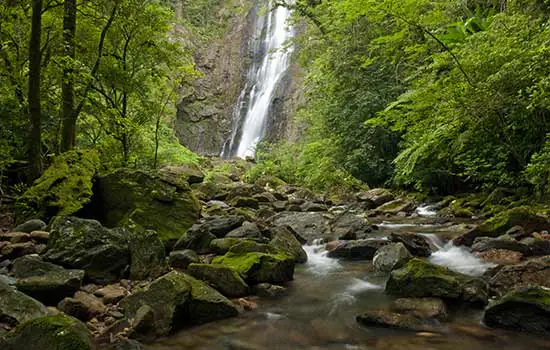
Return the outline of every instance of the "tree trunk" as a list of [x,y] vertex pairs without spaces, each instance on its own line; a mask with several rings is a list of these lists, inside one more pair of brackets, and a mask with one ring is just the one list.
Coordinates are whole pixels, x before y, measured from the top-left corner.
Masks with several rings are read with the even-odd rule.
[[64,152],[74,148],[76,141],[76,127],[77,117],[75,111],[74,73],[74,63],[76,56],[75,44],[76,26],[76,0],[65,0],[64,6],[63,38],[64,44],[64,53],[67,60],[63,69],[62,91],[63,105],[63,124],[61,150]]
[[41,146],[41,95],[40,91],[41,71],[41,22],[42,0],[32,0],[32,10],[31,33],[29,45],[29,82],[28,91],[29,113],[30,128],[29,135],[29,149],[28,153],[29,161],[29,180],[33,180],[39,177],[42,171]]

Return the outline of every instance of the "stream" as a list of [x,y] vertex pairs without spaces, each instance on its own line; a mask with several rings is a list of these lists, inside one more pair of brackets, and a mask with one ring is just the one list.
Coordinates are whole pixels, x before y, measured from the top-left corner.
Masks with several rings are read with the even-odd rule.
[[[277,299],[256,299],[257,309],[243,313],[239,317],[211,323],[178,332],[170,337],[158,340],[146,349],[167,350],[191,349],[196,350],[310,349],[342,349],[357,350],[380,349],[423,349],[444,350],[451,349],[484,350],[550,349],[550,341],[524,334],[490,329],[481,324],[481,310],[462,310],[456,307],[452,309],[453,318],[447,322],[441,334],[362,327],[355,320],[355,316],[366,310],[388,306],[393,298],[384,294],[384,286],[387,276],[374,271],[369,261],[344,261],[328,258],[323,245],[304,246],[309,258],[306,264],[296,266],[295,279],[288,286],[287,296]],[[447,241],[442,231],[445,225],[433,223],[435,214],[425,207],[420,207],[417,218],[400,218],[389,221],[370,221],[378,224],[380,230],[376,231],[376,236],[386,236],[393,232],[415,232],[425,235],[438,250],[429,258],[433,263],[447,266],[453,270],[472,275],[481,275],[493,265],[483,262],[463,248],[456,247]]]

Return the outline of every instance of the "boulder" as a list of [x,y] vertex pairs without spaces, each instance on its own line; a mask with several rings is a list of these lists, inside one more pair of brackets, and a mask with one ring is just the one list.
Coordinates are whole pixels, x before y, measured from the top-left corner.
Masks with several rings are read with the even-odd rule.
[[85,273],[83,270],[67,270],[60,266],[43,261],[39,256],[25,256],[19,258],[14,261],[12,271],[17,280],[16,285],[19,290],[32,297],[48,305],[55,305],[62,299],[67,296],[72,295],[80,289]]
[[407,262],[404,266],[391,272],[389,280],[387,281],[385,290],[387,294],[394,295],[400,297],[435,297],[439,298],[461,300],[466,302],[486,304],[488,297],[488,289],[486,283],[480,279],[454,272],[444,267],[435,265],[429,262],[419,258],[413,258]]
[[[47,222],[55,216],[69,216],[77,213],[90,203],[93,193],[92,189],[93,181],[99,166],[99,157],[96,151],[80,150],[73,150],[55,157],[50,167],[45,170],[43,174],[17,201],[15,206],[16,222],[22,223],[30,219],[40,219]],[[37,230],[45,229],[42,227]]]
[[345,241],[341,241],[334,245],[331,245],[330,250],[327,245],[328,252],[328,256],[332,258],[340,258],[350,260],[372,260],[374,257],[378,249],[390,243],[390,241],[382,239],[362,239],[364,240]]
[[11,243],[3,246],[0,250],[0,255],[5,259],[10,259],[12,260],[17,258],[26,255],[38,253],[37,247],[34,243],[30,242],[26,242],[22,243]]
[[373,266],[377,271],[386,273],[391,272],[396,265],[400,265],[407,260],[412,256],[403,243],[399,242],[386,245],[382,247],[377,250],[373,259]]
[[237,244],[242,242],[244,240],[241,238],[222,238],[220,239],[215,239],[210,242],[210,247],[214,253],[218,254],[219,255],[223,255],[229,251],[231,247],[232,247]]
[[219,293],[204,283],[190,276],[180,272],[173,271],[153,281],[150,285],[138,290],[122,300],[119,305],[124,309],[127,319],[134,319],[141,307],[147,306],[152,309],[154,326],[150,330],[157,336],[162,336],[188,325],[198,324],[219,319],[235,316],[239,313],[232,303]]
[[263,237],[259,228],[256,224],[246,221],[242,226],[233,230],[226,235],[227,238],[239,238],[254,239],[261,240]]
[[201,254],[206,254],[211,252],[210,246],[212,239],[213,241],[216,237],[209,231],[207,226],[202,224],[195,224],[174,244],[173,249],[176,250],[185,250],[189,249]]
[[524,238],[520,243],[526,246],[526,251],[524,254],[527,256],[543,256],[550,255],[550,241],[545,239],[540,239],[533,237]]
[[148,230],[135,232],[130,235],[129,245],[130,259],[130,279],[135,280],[153,279],[158,277],[167,272],[168,268],[166,261],[166,257],[165,248],[156,231]]
[[446,304],[441,299],[435,298],[398,298],[391,305],[391,310],[398,313],[409,314],[424,319],[434,319],[445,320],[448,316]]
[[259,209],[259,202],[257,199],[250,197],[234,197],[236,198],[232,198],[229,202],[230,205],[237,208],[244,208]]
[[502,235],[515,226],[522,226],[527,233],[549,229],[550,225],[545,217],[538,215],[527,207],[517,207],[500,213],[486,221],[472,230],[454,239],[454,243],[457,245],[462,245],[471,246],[477,237],[497,237]]
[[275,284],[284,283],[292,280],[294,273],[294,259],[282,253],[243,252],[235,252],[231,251],[223,256],[217,257],[211,263],[218,264],[232,268],[238,272],[248,284],[258,284],[264,282],[274,283]]
[[10,326],[13,327],[37,318],[45,316],[50,314],[50,312],[43,304],[10,286],[0,281],[0,320],[6,323]]
[[81,291],[79,291],[71,298],[65,298],[58,304],[57,308],[67,314],[85,322],[106,312],[107,308],[99,298]]
[[483,252],[491,250],[505,250],[518,252],[525,255],[528,251],[528,247],[509,236],[504,235],[497,238],[484,237],[480,237],[476,238],[471,248],[473,252]]
[[525,287],[532,284],[546,287],[550,287],[550,256],[531,259],[516,265],[503,266],[498,272],[489,279],[489,287],[499,295],[503,295],[514,288]]
[[376,208],[376,212],[385,214],[389,214],[396,215],[401,212],[407,213],[412,212],[415,208],[414,202],[404,199],[396,199],[386,203]]
[[245,218],[241,216],[213,216],[205,219],[205,222],[201,225],[205,225],[207,230],[217,238],[222,238],[226,236],[230,232],[242,226],[245,220]]
[[287,293],[287,289],[284,287],[267,283],[259,283],[261,284],[254,285],[251,289],[254,295],[261,297],[276,298],[283,296]]
[[199,257],[195,251],[191,250],[180,250],[176,251],[172,251],[169,256],[168,261],[169,266],[173,268],[180,269],[185,269],[192,263],[196,263],[200,262]]
[[2,350],[20,350],[24,349],[53,350],[69,349],[74,350],[96,350],[97,346],[93,337],[88,330],[86,325],[74,318],[61,314],[33,319],[20,326],[6,337],[5,344],[0,343]]
[[128,232],[123,229],[108,229],[102,226],[98,221],[69,217],[60,217],[53,221],[47,250],[44,256],[47,260],[65,267],[85,270],[87,278],[97,283],[109,283],[122,278],[130,262],[128,246]]
[[344,240],[353,240],[366,238],[367,234],[371,232],[372,230],[371,226],[367,223],[367,220],[363,216],[357,215],[350,213],[346,213],[337,216],[330,224],[334,237]]
[[15,227],[13,231],[15,232],[19,232],[30,233],[34,231],[42,231],[46,228],[47,224],[43,221],[39,219],[31,219]]
[[49,239],[50,233],[45,231],[32,231],[30,234],[32,240],[33,240],[40,243],[47,243]]
[[531,286],[513,290],[500,299],[493,302],[486,308],[483,317],[483,322],[490,327],[501,328],[538,334],[545,336],[550,335],[550,290],[539,286]]
[[474,255],[478,257],[484,261],[487,262],[498,265],[514,265],[520,263],[523,255],[519,252],[500,249],[494,249],[481,252],[475,252]]
[[268,192],[262,192],[262,193],[254,195],[253,198],[257,200],[258,202],[263,203],[269,203],[276,202],[277,200],[277,199],[272,193]]
[[102,299],[104,304],[116,304],[127,295],[127,290],[119,285],[108,285],[95,291],[94,290],[94,295]]
[[109,227],[128,226],[136,229],[155,230],[164,244],[169,248],[198,220],[200,212],[200,205],[186,182],[171,177],[161,172],[157,173],[128,169],[119,169],[98,178],[93,205],[98,219]]
[[0,241],[5,242],[9,242],[14,244],[19,243],[23,243],[31,241],[31,237],[29,233],[13,231],[14,232],[10,232],[0,233]]
[[362,325],[370,328],[373,327],[388,328],[411,331],[418,332],[437,332],[439,324],[436,320],[426,319],[409,314],[405,314],[384,310],[369,310],[356,317],[356,321]]
[[186,164],[174,166],[164,166],[159,170],[159,174],[163,179],[167,180],[171,183],[182,183],[195,184],[202,183],[205,177],[204,173],[203,173],[198,165],[191,163]]
[[329,219],[324,218],[323,213],[317,212],[282,212],[270,218],[273,226],[290,226],[296,233],[298,235],[304,238],[307,242],[312,243],[314,239],[323,238],[331,240],[335,237],[331,231]]
[[288,256],[292,257],[296,263],[306,263],[308,258],[307,254],[300,243],[292,233],[285,227],[274,227],[270,229],[272,238],[269,244],[274,247]]
[[363,202],[370,201],[377,207],[394,200],[395,197],[389,190],[381,188],[377,188],[364,192],[358,193],[356,196],[358,200]]
[[217,290],[224,295],[231,298],[236,298],[246,296],[248,293],[248,286],[241,277],[238,272],[228,267],[222,265],[206,264],[197,264],[193,263],[188,266],[187,272],[192,276],[207,283],[209,285]]
[[404,244],[407,249],[413,256],[424,257],[429,257],[432,252],[429,242],[426,237],[419,234],[409,233],[402,234],[398,233],[392,233],[390,236],[390,240],[393,242],[399,242]]

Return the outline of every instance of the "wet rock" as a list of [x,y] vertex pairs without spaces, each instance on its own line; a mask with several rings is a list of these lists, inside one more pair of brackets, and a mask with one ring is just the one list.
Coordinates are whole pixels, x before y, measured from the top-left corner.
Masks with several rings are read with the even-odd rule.
[[493,302],[486,308],[483,318],[483,322],[489,327],[502,328],[539,334],[546,336],[550,335],[550,290],[537,286],[531,286],[518,289],[512,291],[500,299]]
[[244,208],[259,209],[259,203],[257,199],[250,197],[235,197],[229,201],[229,204],[234,207],[239,208]]
[[408,314],[425,319],[429,319],[433,318],[443,320],[448,317],[446,304],[441,299],[435,298],[399,298],[394,301],[391,306],[391,310],[398,313]]
[[416,208],[413,202],[408,200],[402,199],[397,199],[390,202],[388,202],[376,208],[376,212],[386,214],[390,214],[395,215],[399,213],[399,212],[403,212],[407,213],[411,212]]
[[70,217],[56,218],[53,223],[47,251],[44,256],[46,260],[69,268],[85,270],[87,278],[96,283],[109,283],[120,279],[124,274],[130,262],[128,246],[128,232],[123,229],[108,229],[102,226],[98,221]]
[[540,239],[533,237],[522,239],[521,243],[526,246],[526,250],[525,255],[528,256],[543,256],[550,255],[550,241],[544,239]]
[[286,295],[288,289],[282,286],[275,285],[268,283],[261,283],[256,285],[252,286],[251,290],[253,294],[261,297],[274,298],[278,298]]
[[395,243],[386,245],[378,249],[373,259],[373,264],[376,270],[382,272],[391,272],[396,265],[400,265],[412,256],[403,243],[399,242],[400,243]]
[[166,257],[165,248],[156,231],[148,230],[146,231],[139,231],[131,234],[129,242],[130,262],[130,279],[135,280],[155,279],[168,271],[168,266],[165,259]]
[[223,256],[215,258],[211,263],[227,266],[237,271],[249,285],[257,284],[267,282],[277,284],[287,282],[293,280],[294,270],[294,259],[282,253],[240,252],[235,252],[231,251]]
[[104,304],[116,304],[128,294],[126,289],[121,286],[117,285],[108,285],[104,287],[97,290],[93,293],[96,297],[102,298]]
[[484,261],[499,265],[514,265],[520,263],[523,256],[521,252],[499,249],[493,249],[482,252],[473,253],[478,257]]
[[6,337],[5,344],[0,344],[3,350],[16,350],[29,349],[52,350],[68,349],[81,350],[96,350],[97,348],[94,338],[87,329],[86,325],[76,319],[62,314],[42,317],[32,320],[18,327],[13,333]]
[[436,320],[430,319],[425,319],[409,314],[404,314],[383,310],[370,310],[356,317],[357,322],[366,327],[377,327],[398,329],[419,332],[437,332],[439,324]]
[[381,239],[373,240],[375,239],[362,239],[364,240],[346,241],[340,241],[339,244],[332,247],[327,246],[328,256],[332,258],[340,258],[350,260],[372,260],[374,257],[378,249],[390,243],[390,241]]
[[34,231],[30,233],[31,239],[39,243],[47,243],[49,239],[50,233],[45,231]]
[[503,295],[515,288],[521,287],[525,287],[529,285],[538,285],[546,287],[550,287],[550,257],[542,257],[532,259],[516,265],[505,266],[500,269],[495,275],[490,278],[489,283],[490,287],[499,295]]
[[185,269],[192,263],[199,263],[199,257],[195,251],[191,250],[179,250],[177,251],[172,251],[169,256],[168,261],[169,266],[173,268],[180,269]]
[[228,267],[220,265],[206,264],[190,264],[187,271],[190,275],[205,282],[209,285],[217,290],[224,295],[232,298],[244,296],[248,294],[248,286],[236,271]]
[[419,234],[407,233],[402,234],[400,233],[392,233],[390,236],[390,240],[393,242],[398,242],[403,243],[409,252],[414,256],[422,257],[426,257],[430,256],[432,252],[431,247],[428,240],[423,236]]
[[322,213],[318,212],[307,212],[303,213],[295,212],[282,212],[271,218],[271,221],[274,226],[289,226],[299,235],[311,243],[315,239],[322,238],[333,239],[334,236],[331,230],[329,220],[324,217]]
[[50,314],[49,310],[43,304],[10,286],[0,281],[0,320],[13,327],[18,325],[40,317],[45,316]]
[[67,270],[60,266],[43,261],[39,256],[25,256],[14,260],[12,271],[17,280],[16,285],[19,290],[32,297],[48,305],[55,305],[62,299],[67,296],[71,295],[80,289],[85,273],[83,270]]
[[236,238],[257,239],[262,239],[263,237],[259,228],[256,224],[247,221],[242,224],[242,226],[230,232],[226,235],[226,238]]
[[80,291],[75,293],[74,298],[65,298],[57,306],[59,310],[82,321],[86,322],[99,315],[104,314],[107,310],[102,301],[98,298],[92,295]]
[[385,290],[387,294],[403,297],[435,297],[447,299],[457,299],[467,302],[485,304],[488,299],[488,289],[486,283],[480,279],[454,272],[444,267],[435,265],[429,262],[419,258],[413,258],[406,263],[403,267],[392,271]]
[[119,169],[98,178],[93,205],[98,213],[98,219],[109,227],[125,227],[130,226],[134,231],[145,230],[155,230],[166,247],[170,249],[181,236],[188,229],[199,219],[201,206],[186,182],[180,177],[169,176],[162,172],[152,172],[129,169]]
[[505,235],[497,238],[481,237],[476,238],[472,246],[472,251],[477,252],[484,252],[484,251],[500,249],[505,250],[518,252],[522,254],[526,254],[528,250],[527,246],[517,241],[509,236]]
[[211,242],[217,237],[211,233],[206,225],[199,224],[195,224],[176,242],[173,248],[175,250],[193,250],[200,254],[206,254],[211,251],[210,246]]
[[30,233],[34,231],[41,231],[45,229],[47,225],[45,222],[39,219],[31,219],[15,227],[13,231],[15,232],[19,232]]
[[362,216],[357,215],[350,213],[344,213],[336,217],[330,224],[333,235],[339,239],[346,240],[353,240],[366,238],[367,234],[371,232],[372,230],[371,226],[368,224],[366,219]]
[[9,242],[13,244],[20,243],[28,242],[32,239],[31,238],[29,233],[19,232],[13,231],[15,232],[12,232],[0,233],[0,241],[5,241]]
[[170,179],[169,182],[174,183],[183,182],[181,183],[195,184],[202,183],[204,179],[205,175],[201,170],[198,165],[190,163],[189,164],[174,166],[166,166],[160,169],[159,172],[160,176],[164,179]]
[[292,257],[296,263],[303,263],[307,262],[307,254],[300,243],[297,239],[287,227],[274,227],[270,229],[272,238],[273,237],[269,244],[274,247],[288,256]]
[[497,237],[504,234],[510,229],[515,226],[520,226],[524,228],[527,233],[548,229],[549,225],[548,220],[544,217],[538,215],[526,207],[518,207],[499,213],[494,217],[489,219],[482,224],[470,231],[456,238],[453,242],[457,245],[462,245],[471,246],[477,237]]
[[25,255],[33,254],[37,252],[35,244],[31,242],[27,242],[23,243],[17,243],[13,244],[11,243],[2,247],[0,251],[0,255],[2,255],[4,259],[8,259],[12,260]]
[[376,207],[378,207],[389,202],[394,200],[395,197],[389,190],[381,188],[377,188],[364,192],[358,193],[356,196],[359,201],[372,201]]
[[245,218],[241,216],[214,216],[206,219],[203,225],[205,225],[207,230],[217,238],[222,238],[226,236],[230,232],[242,226],[245,220]]

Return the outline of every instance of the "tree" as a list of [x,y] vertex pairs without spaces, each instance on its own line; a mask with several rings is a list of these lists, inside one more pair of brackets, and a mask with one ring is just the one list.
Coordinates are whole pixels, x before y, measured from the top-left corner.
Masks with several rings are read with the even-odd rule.
[[62,99],[63,125],[61,147],[61,151],[67,151],[71,149],[75,146],[76,136],[76,119],[74,103],[75,95],[75,85],[74,71],[73,67],[75,63],[76,55],[75,41],[76,31],[76,25],[77,7],[76,0],[64,0],[64,7],[63,34],[64,57],[65,61],[64,64],[62,82]]
[[29,149],[28,153],[29,167],[29,175],[30,179],[35,179],[39,177],[42,171],[41,144],[41,91],[40,87],[41,83],[41,60],[42,56],[41,52],[42,16],[42,0],[32,0],[32,12],[31,31],[29,45],[29,82],[28,87],[29,119],[30,128],[29,135]]

